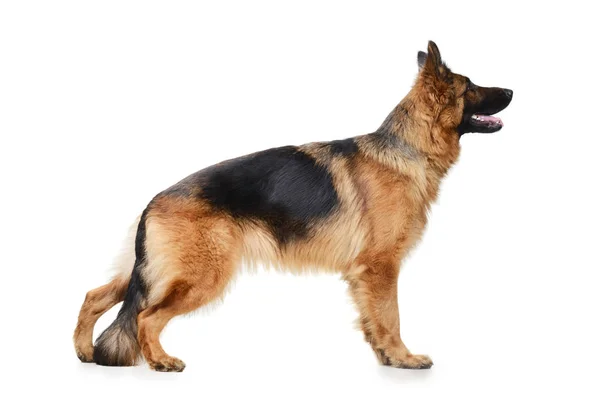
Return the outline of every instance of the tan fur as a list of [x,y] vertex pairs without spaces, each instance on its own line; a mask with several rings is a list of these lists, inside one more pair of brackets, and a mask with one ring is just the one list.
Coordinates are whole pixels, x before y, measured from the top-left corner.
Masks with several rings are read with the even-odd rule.
[[123,301],[129,280],[129,277],[120,275],[107,284],[98,288],[92,290],[87,293],[79,315],[78,322],[73,336],[77,356],[84,362],[93,362],[93,328],[99,317],[119,302]]
[[164,197],[156,200],[153,208],[148,216],[147,225],[148,230],[146,248],[149,264],[148,274],[144,278],[150,290],[147,300],[147,306],[138,317],[138,339],[143,355],[151,367],[157,370],[178,371],[184,368],[183,362],[166,354],[159,343],[159,334],[170,319],[175,316],[193,311],[219,297],[234,274],[236,265],[241,261],[241,230],[235,223],[223,216],[212,213],[203,203],[194,203],[184,199]]

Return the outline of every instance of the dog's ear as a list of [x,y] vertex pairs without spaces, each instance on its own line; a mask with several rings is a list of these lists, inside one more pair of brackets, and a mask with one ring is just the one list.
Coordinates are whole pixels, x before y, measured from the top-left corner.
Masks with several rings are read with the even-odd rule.
[[428,46],[428,52],[426,53],[419,50],[417,59],[419,67],[419,71],[426,69],[431,72],[439,76],[443,76],[447,73],[447,69],[442,60],[440,52],[437,46],[434,41],[429,41]]
[[430,41],[428,43],[428,61],[432,62],[432,67],[440,68],[438,67],[442,66],[442,60],[441,55],[439,49],[435,43],[436,42]]
[[417,59],[419,70],[419,71],[424,67],[427,59],[427,53],[424,52],[419,50]]

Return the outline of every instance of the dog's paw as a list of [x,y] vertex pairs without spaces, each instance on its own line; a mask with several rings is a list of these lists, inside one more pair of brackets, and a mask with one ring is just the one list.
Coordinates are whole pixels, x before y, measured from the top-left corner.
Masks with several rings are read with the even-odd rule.
[[400,359],[388,359],[387,364],[386,364],[397,368],[412,369],[429,369],[433,364],[432,360],[428,356],[424,355],[414,355],[410,354]]
[[84,363],[92,363],[93,361],[93,347],[91,348],[76,348],[76,354],[80,361]]
[[160,361],[150,362],[148,363],[151,369],[161,372],[180,372],[184,370],[186,366],[184,362],[177,358],[173,357],[169,357],[165,359]]

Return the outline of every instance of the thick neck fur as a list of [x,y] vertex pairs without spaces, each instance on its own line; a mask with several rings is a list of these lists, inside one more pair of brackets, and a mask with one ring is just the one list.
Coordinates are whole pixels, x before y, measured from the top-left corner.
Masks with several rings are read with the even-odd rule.
[[359,145],[365,155],[374,159],[383,165],[401,175],[411,178],[426,208],[437,198],[440,182],[453,164],[457,161],[460,149],[459,144],[459,136],[455,130],[459,123],[451,121],[438,100],[433,97],[422,82],[420,77],[409,93],[395,108],[388,116],[376,132],[362,137],[359,141]]
[[431,168],[442,177],[456,161],[459,155],[459,136],[451,123],[447,124],[442,115],[442,109],[435,98],[426,90],[425,84],[418,80],[415,85],[408,94],[394,109],[387,117],[374,135],[385,136],[396,139],[397,143],[401,145],[401,152],[418,154],[426,159]]

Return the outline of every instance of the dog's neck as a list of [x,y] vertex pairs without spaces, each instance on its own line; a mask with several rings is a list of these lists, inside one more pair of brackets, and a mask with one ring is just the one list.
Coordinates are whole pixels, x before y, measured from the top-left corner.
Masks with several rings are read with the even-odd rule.
[[386,142],[391,146],[396,145],[401,153],[411,155],[416,154],[424,156],[434,170],[443,176],[458,159],[460,149],[458,133],[452,129],[444,128],[439,120],[439,113],[424,99],[420,99],[417,92],[413,89],[394,109],[387,117],[374,135],[391,138]]

